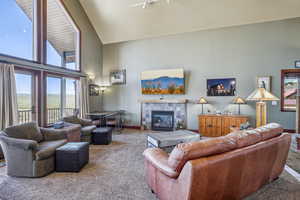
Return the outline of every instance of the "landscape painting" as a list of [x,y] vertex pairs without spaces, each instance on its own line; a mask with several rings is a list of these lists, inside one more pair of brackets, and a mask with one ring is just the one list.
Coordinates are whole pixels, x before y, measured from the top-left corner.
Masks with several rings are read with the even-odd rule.
[[184,94],[185,90],[184,83],[184,70],[182,69],[170,69],[168,70],[164,70],[148,71],[142,72],[141,76],[141,80],[142,94],[149,95],[163,95],[174,94],[172,95],[179,94]]
[[225,79],[207,79],[207,96],[235,96],[236,92],[236,79],[234,78],[227,78]]

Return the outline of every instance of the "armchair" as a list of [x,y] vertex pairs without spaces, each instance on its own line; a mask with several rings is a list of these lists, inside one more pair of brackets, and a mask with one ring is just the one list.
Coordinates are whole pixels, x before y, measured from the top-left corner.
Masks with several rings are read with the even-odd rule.
[[6,161],[7,169],[7,174],[11,176],[22,177],[39,177],[44,176],[54,171],[55,167],[55,150],[59,147],[67,143],[66,136],[65,132],[62,132],[58,130],[53,130],[45,128],[39,128],[35,122],[32,122],[23,124],[9,127],[0,133],[0,143],[2,147]]
[[91,139],[92,133],[93,130],[97,128],[96,127],[95,124],[94,126],[92,120],[87,119],[83,119],[79,118],[76,116],[67,116],[69,117],[64,117],[63,120],[65,122],[75,124],[80,124],[81,126],[81,140],[82,142],[86,142],[91,143]]

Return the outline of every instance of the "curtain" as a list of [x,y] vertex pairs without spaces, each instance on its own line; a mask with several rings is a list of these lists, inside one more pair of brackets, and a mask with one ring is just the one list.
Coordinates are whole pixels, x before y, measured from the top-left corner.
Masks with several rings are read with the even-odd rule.
[[89,103],[88,86],[88,81],[86,77],[81,77],[79,83],[79,102],[80,110],[79,114],[81,118],[85,118],[87,117],[86,114],[89,113]]
[[14,66],[10,64],[0,63],[0,130],[2,130],[9,126],[13,125],[18,123],[17,99],[15,78],[14,67]]

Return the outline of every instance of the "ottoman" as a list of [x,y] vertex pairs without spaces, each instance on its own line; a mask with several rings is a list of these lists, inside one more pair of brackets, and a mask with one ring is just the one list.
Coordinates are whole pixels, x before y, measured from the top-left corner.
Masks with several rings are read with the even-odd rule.
[[97,129],[93,130],[92,135],[92,140],[93,144],[98,145],[107,145],[111,143],[112,139],[112,128],[108,127],[102,127],[100,128],[95,128]]
[[87,142],[80,142],[72,143],[72,142],[64,145],[56,149],[56,171],[59,172],[79,172],[84,165],[88,163],[89,159],[89,143]]

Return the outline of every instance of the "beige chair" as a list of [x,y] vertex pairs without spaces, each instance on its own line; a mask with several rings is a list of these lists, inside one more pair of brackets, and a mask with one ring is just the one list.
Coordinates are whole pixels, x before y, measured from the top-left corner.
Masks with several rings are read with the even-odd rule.
[[0,143],[2,147],[7,167],[7,174],[11,176],[22,177],[39,177],[44,176],[50,173],[55,170],[55,152],[57,148],[67,143],[66,136],[65,132],[60,130],[51,129],[43,128],[39,128],[35,122],[32,122],[23,124],[9,127],[0,133]]

